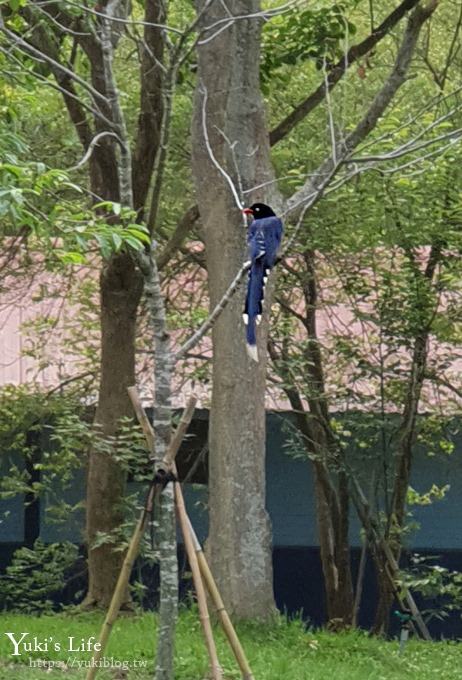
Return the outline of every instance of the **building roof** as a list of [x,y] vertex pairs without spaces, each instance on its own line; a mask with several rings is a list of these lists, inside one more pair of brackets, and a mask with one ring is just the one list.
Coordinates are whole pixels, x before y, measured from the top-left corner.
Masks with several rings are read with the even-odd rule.
[[[89,345],[94,347],[93,354],[98,352],[99,331],[97,326],[98,266],[78,267],[66,271],[66,275],[48,270],[38,261],[23,275],[16,271],[4,280],[0,289],[0,385],[34,383],[46,390],[54,389],[62,382],[89,370]],[[363,370],[362,360],[379,365],[382,361],[404,375],[410,366],[410,352],[404,348],[394,351],[381,342],[374,321],[368,317],[369,303],[360,299],[351,304],[339,293],[338,281],[325,260],[322,264],[325,278],[320,290],[317,331],[326,359],[326,388],[333,407],[337,410],[353,409],[372,410],[380,408],[380,374],[374,377],[370,370]],[[455,347],[430,338],[429,368],[439,379],[426,385],[422,408],[461,409],[460,377],[462,366],[462,352]],[[211,385],[202,364],[211,358],[211,341],[206,336],[177,373],[174,386],[174,406],[182,407],[192,392],[199,397],[199,406],[208,407]],[[163,290],[175,311],[177,321],[185,309],[196,306],[204,312],[207,305],[205,273],[199,268],[192,267],[165,283]],[[147,334],[140,330],[138,352],[138,383],[144,402],[151,404],[153,395],[151,348],[146,343]],[[266,399],[268,409],[287,410],[291,407],[270,369]],[[178,346],[191,330],[188,326],[172,332],[172,344]],[[350,357],[337,350],[342,339],[354,347],[354,353]],[[303,302],[295,291],[292,296],[295,305],[302,311]],[[298,329],[294,336],[294,344],[303,338]],[[96,391],[89,398],[96,398]]]

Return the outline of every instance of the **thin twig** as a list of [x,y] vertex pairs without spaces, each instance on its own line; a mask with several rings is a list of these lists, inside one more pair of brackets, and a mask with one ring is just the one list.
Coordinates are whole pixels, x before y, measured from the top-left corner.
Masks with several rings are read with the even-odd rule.
[[199,328],[181,347],[175,354],[175,361],[178,361],[196,345],[200,342],[200,341],[213,326],[215,322],[232,298],[239,286],[244,275],[250,269],[250,263],[246,262],[242,266],[229,286],[225,293],[212,312]]
[[217,160],[212,148],[210,142],[207,126],[207,101],[208,97],[207,88],[201,83],[200,90],[203,97],[202,100],[202,128],[205,144],[210,158],[213,164],[224,178],[230,189],[235,202],[239,210],[243,209],[243,204],[242,204],[232,178],[230,176]]
[[82,158],[77,164],[67,169],[67,171],[74,171],[84,166],[85,164],[90,158],[95,148],[98,144],[99,140],[105,137],[109,136],[114,138],[118,141],[121,146],[123,146],[123,143],[119,136],[114,132],[108,131],[104,131],[97,134],[91,141],[84,156]]

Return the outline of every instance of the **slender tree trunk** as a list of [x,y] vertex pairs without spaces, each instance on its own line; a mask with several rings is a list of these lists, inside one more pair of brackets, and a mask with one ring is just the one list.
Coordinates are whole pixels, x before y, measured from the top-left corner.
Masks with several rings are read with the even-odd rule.
[[[426,298],[429,288],[433,283],[437,268],[441,258],[442,243],[438,240],[432,245],[424,273],[415,264],[412,252],[408,252],[409,261],[414,267],[417,303],[415,314],[420,319],[421,327],[414,340],[410,373],[404,407],[396,444],[395,469],[391,506],[390,526],[385,539],[390,541],[391,547],[396,560],[399,564],[401,549],[401,533],[404,528],[408,492],[416,432],[416,423],[423,384],[427,367],[428,345],[434,311],[434,305]],[[378,634],[387,631],[390,608],[395,597],[388,577],[375,559],[377,580],[379,591],[379,599],[373,629]]]
[[306,357],[309,411],[315,419],[312,428],[312,445],[318,460],[314,467],[318,513],[318,522],[320,542],[320,551],[325,581],[327,613],[329,620],[337,620],[337,625],[350,625],[353,614],[353,589],[351,571],[349,535],[349,494],[347,474],[344,468],[343,453],[338,444],[330,422],[329,407],[326,397],[323,364],[317,333],[316,321],[317,307],[317,288],[315,268],[315,253],[309,249],[304,254],[306,273],[303,288],[306,310],[306,326],[307,336]]
[[[213,386],[209,432],[210,454],[209,485],[209,512],[210,520],[208,545],[211,567],[228,610],[239,618],[268,617],[275,610],[272,587],[271,540],[269,519],[265,507],[265,388],[267,319],[260,325],[259,364],[247,357],[242,317],[243,297],[237,294],[224,311],[213,328]],[[193,167],[205,242],[211,308],[218,302],[239,269],[246,255],[246,233],[240,212],[233,199],[229,186],[212,161],[212,153],[236,184],[247,189],[272,178],[267,135],[259,83],[260,21],[252,19],[238,21],[211,41],[198,47],[198,80],[193,127]],[[222,3],[213,3],[201,20],[207,25],[228,16]],[[254,0],[236,0],[229,9],[237,15],[258,11],[259,3]],[[250,203],[258,198],[270,200],[264,190],[247,197]],[[204,0],[196,0],[198,11],[204,7]],[[207,149],[206,136],[211,144]]]
[[306,392],[303,396],[308,400],[309,412],[305,411],[305,406],[291,374],[289,348],[283,345],[280,356],[271,342],[270,352],[276,369],[283,381],[284,389],[294,411],[308,456],[313,462],[317,523],[326,600],[327,621],[336,629],[351,625],[354,605],[350,558],[349,530],[349,494],[348,481],[343,462],[343,453],[337,442],[330,422],[329,405],[325,395],[325,386],[323,364],[316,328],[317,300],[317,288],[315,272],[315,253],[307,249],[303,254],[305,266],[300,276],[305,305],[303,323],[306,334],[305,357],[305,376]]
[[[171,680],[174,676],[173,664],[175,631],[178,612],[178,576],[176,526],[174,506],[173,485],[169,483],[161,494],[155,509],[159,516],[157,521],[160,570],[160,593],[159,626],[155,675],[156,680]],[[155,451],[157,459],[162,459],[167,452],[171,438],[172,412],[172,375],[174,367],[166,321],[166,315],[156,261],[151,257],[149,265],[145,271],[145,292],[154,338],[155,360],[154,380],[155,386],[155,402],[153,428],[155,435]]]

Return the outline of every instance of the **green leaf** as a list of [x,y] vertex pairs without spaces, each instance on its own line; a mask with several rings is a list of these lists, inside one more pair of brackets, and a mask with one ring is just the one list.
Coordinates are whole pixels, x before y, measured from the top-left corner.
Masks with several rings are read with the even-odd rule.
[[85,257],[80,252],[74,251],[56,251],[59,258],[64,264],[83,264],[85,261]]
[[141,241],[138,239],[127,234],[124,238],[124,242],[132,248],[138,251],[143,250],[144,247]]
[[143,243],[150,244],[150,237],[148,231],[144,230],[137,226],[135,227],[127,227],[126,232],[133,236]]
[[118,252],[123,244],[123,240],[118,232],[113,232],[111,236],[115,251]]

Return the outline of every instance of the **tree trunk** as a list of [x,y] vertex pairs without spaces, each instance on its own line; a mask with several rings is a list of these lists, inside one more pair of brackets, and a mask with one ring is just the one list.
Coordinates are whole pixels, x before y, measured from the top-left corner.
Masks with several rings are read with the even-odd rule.
[[350,558],[349,529],[349,497],[348,478],[344,467],[343,452],[338,444],[330,422],[329,405],[326,397],[323,364],[316,328],[317,302],[317,288],[315,272],[315,253],[307,249],[303,254],[305,266],[300,275],[305,305],[303,323],[306,339],[304,362],[306,391],[304,395],[308,402],[309,412],[307,412],[292,375],[288,345],[283,343],[280,355],[270,342],[270,352],[276,369],[282,380],[285,392],[292,406],[308,457],[313,460],[316,508],[321,561],[325,587],[327,619],[333,628],[338,629],[350,625],[353,617],[354,605]]
[[[320,555],[324,579],[327,621],[337,629],[344,628],[352,623],[354,607],[353,588],[351,570],[349,537],[348,533],[349,523],[349,501],[348,482],[344,472],[338,473],[336,483],[333,482],[326,466],[321,462],[317,462],[313,465],[314,473],[317,521],[320,546]],[[321,450],[319,442],[313,443],[313,439],[304,437],[305,445],[310,448],[309,454],[313,455],[314,447],[318,451],[317,456]],[[305,428],[305,432],[310,432],[312,437],[314,433],[312,428]]]
[[[135,383],[135,338],[136,314],[142,290],[142,278],[129,255],[118,255],[112,257],[103,269],[100,280],[101,304],[101,334],[102,344],[100,389],[95,421],[103,436],[113,436],[117,431],[121,417],[133,415],[126,388]],[[96,548],[91,547],[99,532],[109,533],[117,529],[123,521],[123,510],[121,506],[124,497],[125,473],[117,462],[108,454],[91,451],[89,459],[87,486],[86,519],[89,571],[89,588],[83,606],[100,606],[106,608],[109,604],[120,569],[123,553],[114,551],[112,543],[106,543]]]
[[371,631],[373,635],[385,635],[388,629],[391,609],[395,596],[395,594],[390,579],[387,573],[387,562],[385,557],[381,551],[374,556],[375,571],[378,594],[378,598],[374,621]]
[[[213,386],[209,432],[210,454],[209,485],[209,527],[208,550],[212,569],[228,610],[239,618],[263,618],[272,614],[275,609],[272,586],[271,539],[269,519],[265,507],[265,387],[267,318],[260,326],[259,363],[252,362],[247,356],[242,318],[243,300],[238,294],[226,308],[213,328]],[[207,43],[199,46],[198,79],[193,127],[193,167],[205,242],[211,309],[220,299],[245,259],[246,235],[241,215],[227,183],[212,161],[211,152],[237,184],[247,189],[273,178],[259,81],[260,21],[253,19],[238,21]],[[203,15],[202,22],[207,25],[229,16],[221,3],[214,3]],[[259,11],[259,2],[235,0],[230,11],[238,15]],[[266,191],[248,196],[249,201],[268,198]],[[196,0],[198,12],[205,6],[203,0]],[[206,135],[211,143],[207,150]]]
[[336,627],[343,627],[352,623],[354,603],[350,558],[349,529],[349,497],[348,480],[344,465],[343,452],[339,446],[331,425],[325,386],[323,362],[318,339],[316,322],[318,293],[317,289],[314,251],[308,250],[303,253],[306,274],[302,285],[306,309],[305,326],[307,334],[306,357],[306,365],[309,407],[313,422],[312,426],[307,425],[312,437],[305,438],[306,445],[312,448],[318,460],[314,466],[320,546],[320,552],[325,582],[327,615],[329,621],[335,621]]
[[[411,366],[402,416],[396,444],[396,452],[394,457],[395,471],[388,531],[385,540],[391,540],[391,546],[395,559],[399,565],[402,541],[401,534],[405,526],[407,500],[416,432],[416,424],[422,389],[427,368],[428,346],[433,317],[438,306],[438,295],[431,303],[426,298],[426,294],[434,282],[434,278],[441,258],[442,244],[438,237],[432,245],[425,269],[422,273],[415,264],[413,251],[407,251],[408,259],[414,270],[416,295],[415,312],[420,320],[421,327],[414,340]],[[388,627],[389,613],[394,597],[389,579],[377,563],[376,573],[379,592],[379,600],[374,623],[373,631],[379,633],[385,632]]]

